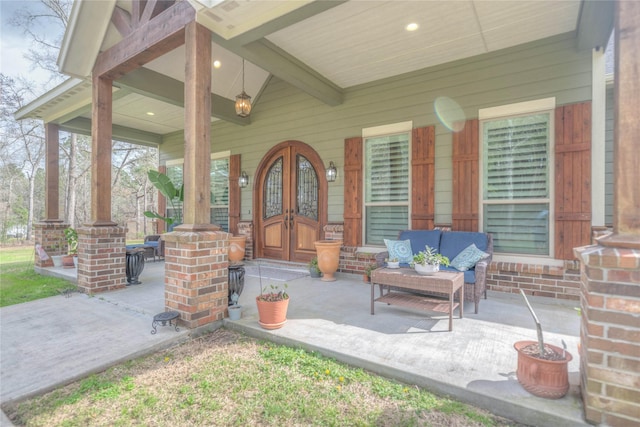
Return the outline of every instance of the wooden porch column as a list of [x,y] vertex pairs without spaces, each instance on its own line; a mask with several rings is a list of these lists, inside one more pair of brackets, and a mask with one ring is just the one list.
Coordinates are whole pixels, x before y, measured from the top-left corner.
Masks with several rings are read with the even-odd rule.
[[612,426],[640,425],[640,403],[638,399],[640,340],[640,326],[638,322],[640,311],[640,217],[640,172],[637,165],[640,161],[640,103],[640,1],[615,1],[615,37],[616,49],[614,115],[614,233],[597,240],[597,244],[573,249],[581,264],[581,350],[580,354],[582,395],[586,420],[592,424]]
[[61,221],[59,215],[59,125],[48,122],[45,126],[46,160],[45,177],[46,181],[45,212],[45,222],[53,221],[57,222]]
[[93,79],[92,104],[92,147],[91,160],[92,164],[91,187],[91,226],[113,226],[117,225],[111,219],[111,166],[112,120],[112,80],[94,75]]
[[183,218],[184,224],[177,229],[194,231],[218,229],[210,223],[210,161],[211,96],[211,36],[209,30],[194,21],[186,25],[185,34],[185,132],[184,191]]
[[633,1],[616,1],[615,28],[614,110],[614,193],[613,234],[599,240],[602,245],[640,249],[640,187],[640,171],[638,167],[640,161],[640,102],[640,27],[640,3]]

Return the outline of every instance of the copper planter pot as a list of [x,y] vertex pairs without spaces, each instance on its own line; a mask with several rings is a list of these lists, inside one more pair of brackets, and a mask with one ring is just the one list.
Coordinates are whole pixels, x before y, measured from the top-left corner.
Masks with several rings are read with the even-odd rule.
[[[568,364],[572,359],[572,355],[565,351],[565,359],[556,361],[537,358],[522,351],[522,349],[532,344],[538,346],[538,341],[519,341],[514,344],[514,347],[518,353],[517,372],[517,377],[520,384],[530,393],[536,396],[551,399],[559,399],[566,395],[569,389],[568,372]],[[563,349],[546,343],[544,347],[550,347],[559,354],[562,354]]]

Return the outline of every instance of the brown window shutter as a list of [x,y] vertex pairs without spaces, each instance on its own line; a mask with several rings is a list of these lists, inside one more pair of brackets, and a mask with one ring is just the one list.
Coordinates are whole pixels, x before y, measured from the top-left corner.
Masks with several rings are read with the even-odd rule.
[[573,248],[590,244],[591,235],[591,102],[575,104],[557,107],[555,111],[555,240],[555,259],[574,260]]
[[240,159],[240,154],[231,155],[229,159],[229,201],[228,199],[229,207],[229,233],[236,235],[238,234],[238,223],[240,219],[241,203],[241,197],[238,179],[240,175],[241,166]]
[[[157,191],[157,197],[158,213],[164,216],[168,215],[167,214],[167,201],[160,191]],[[163,233],[167,230],[165,222],[161,220],[157,220],[157,233]],[[158,171],[163,174],[167,173],[166,166],[161,165],[158,167]]]
[[452,142],[453,148],[452,154],[453,172],[452,205],[452,229],[458,231],[479,231],[479,226],[478,222],[479,196],[479,123],[478,119],[466,120],[463,130],[454,133]]
[[429,230],[434,228],[434,208],[435,200],[434,196],[435,168],[435,126],[419,128],[413,129],[412,136],[412,201],[411,224],[411,229],[424,229]]
[[344,231],[343,235],[344,241],[344,245],[353,247],[362,245],[362,233],[363,185],[362,179],[363,173],[363,141],[362,137],[345,138],[344,173]]

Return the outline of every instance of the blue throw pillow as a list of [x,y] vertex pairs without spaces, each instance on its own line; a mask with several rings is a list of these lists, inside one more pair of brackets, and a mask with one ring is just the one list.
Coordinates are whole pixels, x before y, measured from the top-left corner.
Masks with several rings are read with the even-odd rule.
[[408,263],[412,262],[413,258],[413,254],[410,240],[392,240],[384,239],[385,244],[389,253],[388,259],[397,258],[400,263]]
[[488,254],[484,252],[477,248],[475,244],[472,244],[466,248],[452,260],[450,265],[460,271],[466,271],[474,267],[479,260],[488,255]]

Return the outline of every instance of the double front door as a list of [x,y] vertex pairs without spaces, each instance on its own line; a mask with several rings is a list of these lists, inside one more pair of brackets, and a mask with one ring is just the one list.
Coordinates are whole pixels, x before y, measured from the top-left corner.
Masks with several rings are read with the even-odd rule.
[[314,242],[320,239],[322,227],[326,221],[326,182],[323,165],[317,153],[306,144],[296,141],[288,141],[278,145],[267,154],[261,163],[257,172],[256,198],[255,229],[257,257],[300,262],[308,262],[315,254]]

